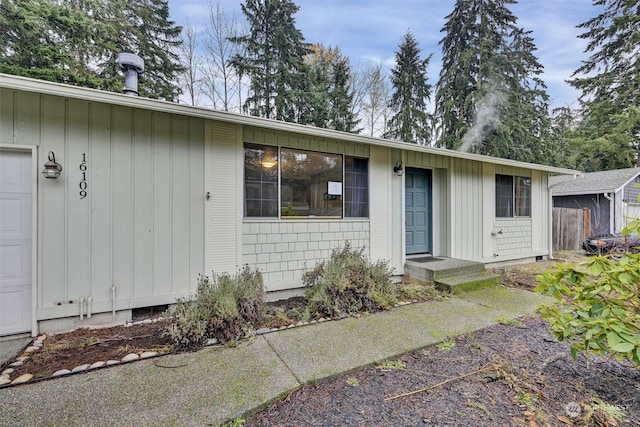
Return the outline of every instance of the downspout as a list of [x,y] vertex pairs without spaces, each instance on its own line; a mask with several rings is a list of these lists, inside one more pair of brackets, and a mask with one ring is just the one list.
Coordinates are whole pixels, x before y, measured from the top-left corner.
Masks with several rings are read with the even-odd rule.
[[[610,203],[610,220],[609,229],[610,233],[614,233],[616,232],[615,215],[615,193],[606,193],[606,191],[603,195]],[[613,197],[609,195],[609,194],[613,194]]]
[[[552,260],[554,259],[553,254],[553,205],[552,188],[562,183],[560,182],[552,185],[548,183],[548,225],[549,223],[548,232],[548,259]],[[574,174],[573,176],[573,180],[577,179],[578,175]],[[547,179],[549,183],[549,174],[547,174]],[[584,176],[581,173],[580,176]]]

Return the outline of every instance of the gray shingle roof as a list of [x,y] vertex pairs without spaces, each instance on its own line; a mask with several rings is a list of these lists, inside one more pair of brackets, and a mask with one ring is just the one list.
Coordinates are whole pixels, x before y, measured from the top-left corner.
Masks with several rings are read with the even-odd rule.
[[585,173],[581,176],[577,176],[575,179],[571,176],[556,176],[550,177],[549,185],[551,186],[552,194],[557,196],[566,195],[570,195],[608,193],[617,191],[636,178],[640,173],[640,168],[629,168],[616,170]]

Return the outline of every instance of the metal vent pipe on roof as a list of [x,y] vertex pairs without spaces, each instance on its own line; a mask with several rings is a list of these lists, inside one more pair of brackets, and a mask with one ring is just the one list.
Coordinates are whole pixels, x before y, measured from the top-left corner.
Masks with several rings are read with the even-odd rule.
[[138,76],[144,72],[144,61],[137,55],[130,53],[121,53],[118,57],[118,63],[125,75],[125,83],[124,94],[131,96],[138,96]]

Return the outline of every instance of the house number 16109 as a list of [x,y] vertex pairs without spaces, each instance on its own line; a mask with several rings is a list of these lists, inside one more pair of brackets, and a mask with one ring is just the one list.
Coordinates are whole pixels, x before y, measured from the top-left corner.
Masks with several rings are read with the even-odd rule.
[[88,185],[86,178],[87,168],[86,153],[82,153],[82,160],[79,167],[80,170],[82,175],[82,178],[79,184],[80,192],[79,190],[80,199],[84,199],[87,195],[87,191]]

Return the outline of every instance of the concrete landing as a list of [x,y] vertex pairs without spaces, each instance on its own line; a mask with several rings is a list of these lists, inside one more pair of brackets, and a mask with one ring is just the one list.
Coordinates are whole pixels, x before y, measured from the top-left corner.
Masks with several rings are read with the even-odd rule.
[[437,257],[430,259],[426,257],[407,258],[405,265],[405,279],[429,283],[441,290],[448,291],[455,294],[488,288],[500,285],[502,281],[501,276],[486,272],[483,263],[449,258]]

